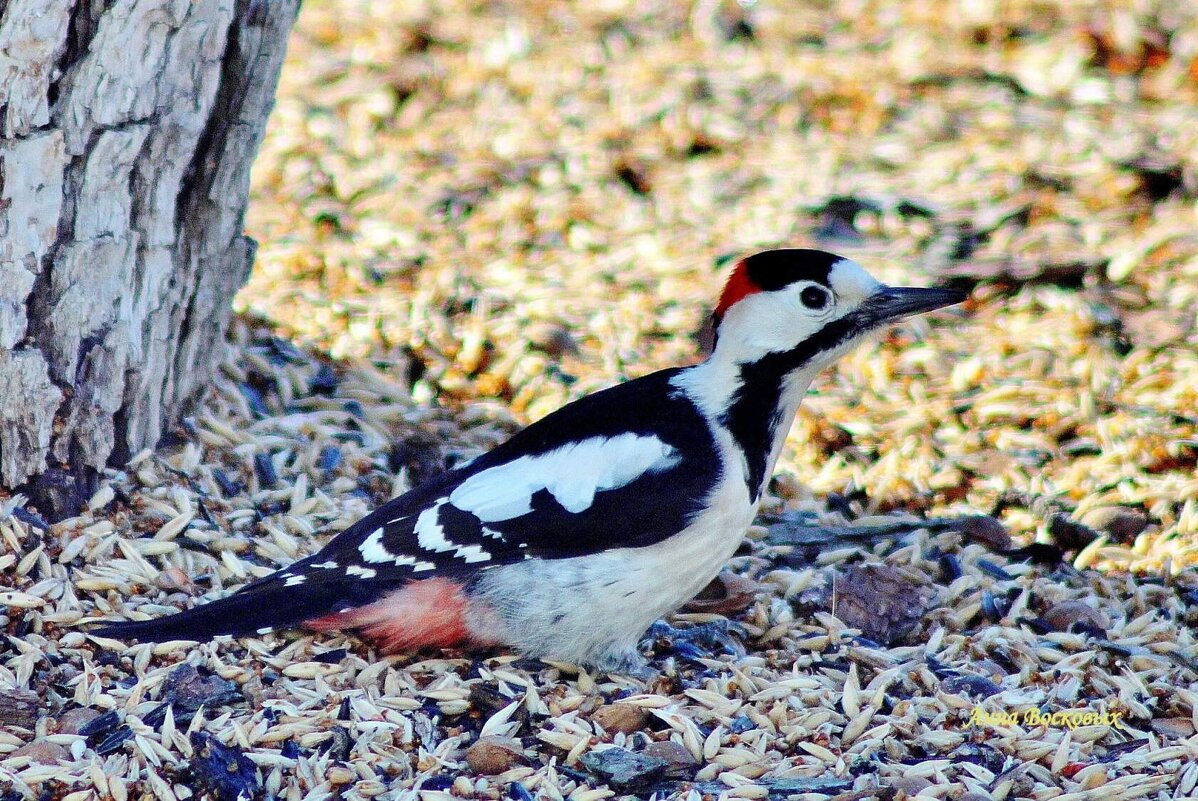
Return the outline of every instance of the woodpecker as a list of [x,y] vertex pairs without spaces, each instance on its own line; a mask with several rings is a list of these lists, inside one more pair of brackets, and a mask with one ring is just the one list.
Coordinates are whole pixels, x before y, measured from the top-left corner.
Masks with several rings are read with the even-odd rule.
[[158,619],[112,623],[90,632],[104,637],[157,641],[259,633],[298,625],[317,631],[354,630],[386,652],[432,647],[509,647],[527,656],[570,662],[610,673],[643,674],[647,666],[636,645],[651,624],[689,600],[710,582],[738,547],[757,509],[801,400],[816,375],[870,334],[905,316],[960,303],[966,295],[952,289],[891,287],[880,283],[852,260],[816,250],[782,249],[758,253],[737,262],[715,308],[715,348],[701,364],[661,371],[602,390],[562,407],[476,459],[419,485],[357,521],[318,552],[218,600]]

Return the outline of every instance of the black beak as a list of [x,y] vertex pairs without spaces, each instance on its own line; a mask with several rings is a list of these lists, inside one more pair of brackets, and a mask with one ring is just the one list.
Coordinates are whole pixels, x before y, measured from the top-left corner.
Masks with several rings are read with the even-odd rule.
[[870,324],[879,325],[907,316],[930,311],[963,302],[969,295],[961,290],[941,288],[926,288],[882,286],[869,296],[859,311]]

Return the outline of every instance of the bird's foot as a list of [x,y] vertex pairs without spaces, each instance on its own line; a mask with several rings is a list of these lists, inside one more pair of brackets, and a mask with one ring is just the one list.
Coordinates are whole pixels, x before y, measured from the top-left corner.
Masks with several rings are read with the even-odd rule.
[[659,672],[650,667],[648,661],[637,651],[629,649],[610,652],[595,660],[592,666],[601,673],[620,675],[643,681],[652,680]]
[[684,658],[693,660],[710,657],[719,653],[727,653],[736,658],[744,657],[746,651],[745,646],[734,634],[744,639],[748,634],[741,626],[729,620],[718,620],[679,629],[660,619],[650,627],[642,640],[642,647],[648,647],[658,651],[671,650]]

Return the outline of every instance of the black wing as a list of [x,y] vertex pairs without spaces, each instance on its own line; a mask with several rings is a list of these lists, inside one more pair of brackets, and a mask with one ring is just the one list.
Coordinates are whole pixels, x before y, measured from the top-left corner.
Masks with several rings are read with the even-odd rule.
[[[678,370],[671,368],[581,398],[524,429],[503,444],[462,467],[419,486],[388,503],[350,527],[316,555],[304,560],[306,567],[335,562],[340,570],[351,564],[377,571],[369,579],[399,573],[405,577],[474,572],[479,568],[534,557],[565,558],[617,547],[639,547],[659,542],[683,529],[699,510],[721,476],[718,450],[706,420],[691,400],[669,383]],[[554,468],[549,487],[534,472],[537,465]],[[607,470],[612,459],[621,461],[623,466]],[[556,454],[552,465],[544,465],[548,454]],[[661,458],[655,459],[654,447],[661,447]]]

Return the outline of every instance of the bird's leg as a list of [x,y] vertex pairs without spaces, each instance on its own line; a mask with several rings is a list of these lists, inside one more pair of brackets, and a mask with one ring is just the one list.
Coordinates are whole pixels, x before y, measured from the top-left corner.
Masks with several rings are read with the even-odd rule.
[[741,626],[725,619],[682,628],[675,627],[664,620],[657,621],[649,629],[642,640],[642,646],[658,650],[659,644],[687,659],[709,658],[715,653],[727,653],[738,659],[746,654],[745,646],[734,634],[744,637],[748,635]]
[[657,675],[657,671],[650,667],[646,658],[633,648],[613,649],[594,660],[592,666],[600,672],[626,676],[643,681],[651,679]]

